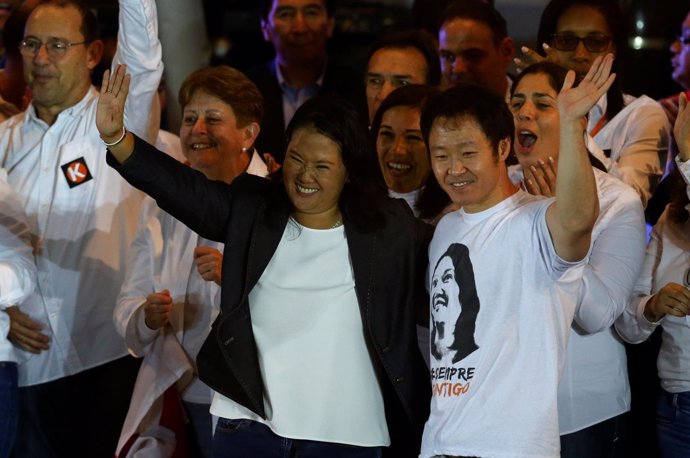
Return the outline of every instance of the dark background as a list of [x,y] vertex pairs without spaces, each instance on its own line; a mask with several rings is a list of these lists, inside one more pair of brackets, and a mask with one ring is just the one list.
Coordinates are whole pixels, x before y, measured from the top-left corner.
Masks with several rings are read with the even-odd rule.
[[[620,0],[629,24],[630,42],[637,36],[643,39],[642,48],[630,50],[626,67],[629,71],[623,76],[626,91],[634,95],[644,93],[656,99],[680,91],[680,87],[671,80],[670,54],[668,48],[680,30],[680,24],[690,8],[690,0]],[[414,14],[411,9],[401,6],[392,6],[370,1],[341,0],[336,2],[336,32],[329,45],[331,58],[338,60],[355,69],[362,69],[368,46],[374,37],[383,31],[417,26],[425,11],[443,0],[417,0],[420,9]],[[263,40],[253,0],[203,0],[207,30],[212,44],[224,43],[230,50],[222,56],[214,55],[212,64],[224,63],[243,70],[272,58],[272,47]],[[535,37],[541,11],[548,0],[496,0],[495,5],[508,21],[510,35],[514,37],[519,45],[536,46]],[[113,33],[116,25],[117,0],[90,0],[100,17],[106,33]]]

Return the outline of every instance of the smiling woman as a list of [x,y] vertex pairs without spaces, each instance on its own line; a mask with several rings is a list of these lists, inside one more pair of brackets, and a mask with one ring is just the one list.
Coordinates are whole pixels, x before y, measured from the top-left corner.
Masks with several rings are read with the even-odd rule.
[[[197,358],[201,380],[215,389],[211,412],[220,418],[213,440],[215,456],[266,456],[285,453],[303,457],[380,457],[383,450],[396,457],[417,456],[423,423],[427,417],[430,391],[423,360],[416,346],[415,305],[424,304],[422,283],[429,232],[426,225],[416,220],[404,203],[388,199],[357,110],[341,99],[318,96],[306,102],[296,113],[287,129],[288,147],[282,182],[244,175],[227,184],[209,180],[174,161],[129,133],[117,144],[109,146],[108,162],[131,183],[156,199],[158,205],[207,239],[224,242],[221,311]],[[122,67],[112,77],[106,72],[97,121],[102,138],[112,143],[123,128],[121,113],[127,94],[128,80]],[[295,237],[294,224],[301,226]]]

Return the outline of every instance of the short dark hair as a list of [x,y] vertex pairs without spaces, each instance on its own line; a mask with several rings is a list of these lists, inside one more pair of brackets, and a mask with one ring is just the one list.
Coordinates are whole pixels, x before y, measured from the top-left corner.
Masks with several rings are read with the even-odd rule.
[[626,19],[617,1],[613,0],[551,0],[544,9],[541,17],[537,36],[538,44],[537,49],[544,55],[541,45],[543,43],[551,44],[553,36],[556,32],[559,19],[570,7],[585,6],[596,9],[603,17],[611,34],[612,39],[616,49],[616,58],[613,63],[611,72],[616,74],[617,76],[607,93],[607,119],[612,119],[624,106],[622,83],[622,77],[626,72],[620,72],[625,66],[628,51]]
[[79,13],[82,19],[80,31],[84,38],[84,41],[91,42],[100,39],[100,26],[97,17],[93,10],[80,0],[46,0],[35,7],[34,11],[35,11],[45,6],[51,6],[64,9],[65,8],[74,7]]
[[498,45],[502,40],[508,36],[506,19],[490,4],[481,0],[457,0],[448,5],[440,17],[440,21],[438,25],[439,30],[448,22],[457,19],[467,19],[479,22],[485,24],[492,32],[494,44]]
[[357,110],[351,103],[340,97],[333,95],[317,95],[304,103],[296,112],[285,130],[288,144],[296,130],[307,128],[312,129],[329,138],[339,146],[342,160],[348,173],[348,177],[339,199],[340,210],[347,219],[361,229],[381,228],[385,221],[381,204],[387,195],[386,187],[375,155],[371,151],[365,125]]
[[[451,88],[431,98],[423,108],[420,122],[423,137],[428,149],[429,145],[429,135],[434,122],[439,118],[454,120],[465,117],[470,117],[477,122],[488,139],[495,153],[497,153],[499,142],[506,138],[512,143],[514,132],[514,123],[513,116],[503,98],[490,90],[476,84],[462,83]],[[452,201],[432,174],[428,177],[426,185],[418,200],[418,207],[422,218],[433,219]]]
[[245,74],[229,66],[217,66],[199,69],[189,75],[184,81],[179,91],[178,98],[181,108],[185,107],[189,102],[192,96],[197,90],[201,90],[221,100],[231,107],[236,118],[238,127],[243,127],[252,122],[261,123],[263,115],[263,98],[258,88]]
[[[257,0],[256,4],[257,8],[257,12],[262,20],[267,20],[272,7],[275,0]],[[335,6],[336,0],[320,0],[323,4],[325,6],[328,17],[333,17]]]
[[499,142],[504,139],[512,139],[514,131],[514,124],[513,117],[503,97],[498,95],[485,87],[474,84],[464,83],[455,86],[430,99],[426,104],[422,112],[421,121],[421,128],[424,141],[428,144],[429,136],[433,123],[440,118],[451,120],[468,117],[476,121],[489,141],[494,151],[498,150]]
[[403,30],[389,32],[382,35],[374,41],[369,51],[366,61],[368,63],[371,58],[378,50],[385,49],[406,49],[410,48],[418,50],[422,55],[427,65],[426,82],[425,84],[435,86],[440,84],[441,76],[440,64],[435,37],[425,30]]

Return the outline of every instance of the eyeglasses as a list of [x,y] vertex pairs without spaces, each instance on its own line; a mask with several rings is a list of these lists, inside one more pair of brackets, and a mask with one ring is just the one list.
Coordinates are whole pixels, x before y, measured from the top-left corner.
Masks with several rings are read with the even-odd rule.
[[611,37],[604,35],[590,35],[583,38],[570,34],[552,34],[552,47],[560,51],[574,51],[582,41],[586,49],[590,52],[597,53],[606,51],[612,39]]
[[26,38],[20,42],[19,47],[20,53],[25,56],[35,56],[40,50],[41,46],[45,46],[47,54],[51,58],[55,59],[63,57],[71,47],[90,43],[92,41],[75,42],[74,43],[59,39],[52,39],[44,43],[38,39],[34,38]]

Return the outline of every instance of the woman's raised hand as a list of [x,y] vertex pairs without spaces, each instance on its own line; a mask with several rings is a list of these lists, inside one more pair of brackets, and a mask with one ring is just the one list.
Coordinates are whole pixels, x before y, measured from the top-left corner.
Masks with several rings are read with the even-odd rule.
[[574,87],[576,76],[575,72],[571,70],[567,73],[563,86],[558,96],[558,105],[560,114],[561,122],[567,121],[580,120],[589,113],[591,109],[602,96],[608,91],[616,76],[615,74],[611,74],[611,69],[613,61],[613,55],[608,53],[605,57],[600,56],[595,59],[588,72],[579,84]]
[[685,93],[681,93],[679,97],[679,105],[678,114],[673,129],[674,137],[678,146],[680,158],[684,162],[690,159],[690,109],[688,109],[688,102]]
[[96,119],[96,125],[100,135],[104,142],[109,143],[116,142],[122,134],[124,125],[124,106],[128,93],[131,75],[127,74],[125,65],[121,64],[117,65],[111,76],[111,70],[106,70],[103,76],[102,84],[97,108]]

